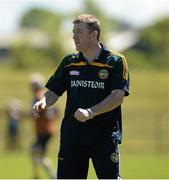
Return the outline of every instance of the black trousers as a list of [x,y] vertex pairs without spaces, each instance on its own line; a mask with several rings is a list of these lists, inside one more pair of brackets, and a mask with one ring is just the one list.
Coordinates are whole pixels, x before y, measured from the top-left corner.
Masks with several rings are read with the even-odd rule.
[[57,179],[87,179],[89,164],[89,159],[91,158],[96,174],[99,179],[117,179],[119,176],[119,154],[117,145],[115,145],[111,147],[93,147],[73,146],[65,146],[61,145],[60,150],[58,156],[58,164],[57,175]]
[[36,151],[40,151],[39,152],[45,153],[47,144],[49,141],[51,137],[51,134],[46,134],[44,135],[38,135],[36,141],[32,146],[32,149]]

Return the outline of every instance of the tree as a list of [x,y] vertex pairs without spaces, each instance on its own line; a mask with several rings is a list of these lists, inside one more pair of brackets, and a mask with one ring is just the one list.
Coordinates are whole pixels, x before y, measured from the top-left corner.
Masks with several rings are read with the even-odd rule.
[[168,52],[169,44],[169,18],[165,18],[158,21],[154,24],[139,31],[138,36],[139,34],[139,40],[137,44],[132,48],[128,50],[127,50],[126,54],[127,54],[130,65],[130,67],[135,67],[133,68],[141,67],[145,67],[147,66],[152,68],[156,68],[160,69],[160,68],[164,69],[169,67],[169,60],[168,62],[169,56],[169,50]]
[[[19,44],[15,44],[12,48],[13,64],[18,67],[26,68],[33,67],[33,64],[38,64],[42,66],[43,65],[44,67],[45,62],[45,60],[48,65],[53,63],[56,64],[58,63],[58,60],[62,59],[64,54],[65,53],[63,47],[62,49],[63,44],[62,40],[61,29],[63,19],[63,15],[62,14],[58,14],[48,10],[33,8],[24,14],[20,21],[20,30],[25,29],[26,29],[28,33],[27,34],[31,33],[32,29],[39,31],[39,33],[42,32],[42,34],[46,34],[49,43],[47,47],[43,48],[34,47],[30,45],[30,42],[28,42],[27,38],[23,39]],[[40,61],[39,64],[35,62]],[[31,37],[29,40],[30,41]]]
[[60,14],[57,14],[52,12],[48,10],[34,8],[24,14],[22,18],[21,17],[20,26],[22,28],[35,28],[39,29],[48,33],[55,32],[55,33],[59,31],[62,21],[62,17],[64,17]]
[[169,18],[165,18],[160,20],[153,25],[142,30],[140,34],[140,42],[142,47],[147,50],[146,52],[151,58],[152,63],[153,63],[158,66],[167,67],[169,64],[169,60],[168,62],[169,56],[169,50],[168,52],[169,44]]

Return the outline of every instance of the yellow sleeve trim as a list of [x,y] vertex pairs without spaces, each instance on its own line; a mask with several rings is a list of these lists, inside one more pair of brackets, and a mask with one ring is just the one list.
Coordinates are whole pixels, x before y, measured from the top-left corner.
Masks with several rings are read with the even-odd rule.
[[[89,62],[90,65],[100,67],[104,67],[113,68],[113,67],[109,65],[96,62]],[[72,63],[68,65],[64,66],[66,67],[75,66],[82,66],[87,65],[87,62],[82,62],[82,61],[78,63]]]
[[78,63],[72,63],[68,65],[64,66],[66,67],[73,66],[71,65],[76,66],[83,66],[87,64],[86,62],[82,62],[82,61]]
[[125,57],[125,56],[120,53],[113,51],[110,52],[114,55],[117,55],[121,57],[123,65],[123,78],[126,80],[128,80],[128,68],[127,61]]
[[90,62],[89,64],[94,66],[103,67],[113,68],[113,67],[107,64],[104,64],[96,62]]

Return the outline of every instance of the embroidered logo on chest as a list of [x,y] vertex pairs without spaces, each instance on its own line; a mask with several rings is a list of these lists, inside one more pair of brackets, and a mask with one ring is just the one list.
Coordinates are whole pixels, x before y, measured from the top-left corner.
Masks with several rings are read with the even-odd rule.
[[107,79],[109,75],[109,72],[105,69],[101,69],[103,70],[100,70],[98,74],[101,79]]
[[80,74],[80,72],[75,70],[73,70],[68,73],[71,75],[79,76]]

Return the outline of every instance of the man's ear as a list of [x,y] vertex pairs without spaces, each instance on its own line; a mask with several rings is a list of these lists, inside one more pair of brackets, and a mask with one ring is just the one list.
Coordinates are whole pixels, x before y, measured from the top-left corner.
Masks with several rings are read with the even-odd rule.
[[95,39],[97,39],[98,33],[97,31],[93,31],[92,33],[92,37]]

